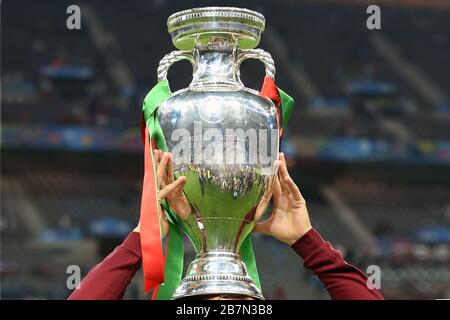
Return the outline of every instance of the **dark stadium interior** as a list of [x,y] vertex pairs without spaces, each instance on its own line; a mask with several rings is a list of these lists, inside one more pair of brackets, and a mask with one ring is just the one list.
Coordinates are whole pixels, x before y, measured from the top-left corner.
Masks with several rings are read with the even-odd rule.
[[[276,84],[295,98],[296,105],[283,139],[282,149],[286,153],[290,171],[306,199],[313,225],[354,264],[364,271],[370,265],[379,265],[382,271],[381,290],[387,299],[450,298],[450,103],[450,8],[445,1],[434,1],[435,6],[423,5],[428,1],[417,1],[405,6],[401,0],[382,5],[382,30],[366,29],[366,6],[355,1],[226,1],[226,5],[244,7],[261,12],[266,17],[266,28],[259,46],[272,54],[277,67]],[[81,265],[84,274],[111,251],[137,224],[141,198],[143,164],[139,125],[143,98],[155,83],[159,60],[174,49],[166,27],[167,16],[179,10],[205,5],[198,1],[139,0],[131,2],[114,0],[66,1],[2,0],[1,104],[2,147],[1,200],[1,251],[0,270],[2,299],[65,299],[70,292],[66,287],[67,265]],[[268,299],[329,299],[320,281],[302,266],[302,261],[290,248],[274,239],[254,233],[254,247],[264,295]],[[265,68],[258,62],[250,61],[243,64],[241,72],[243,83],[256,90],[261,86]],[[183,61],[170,68],[169,79],[173,91],[188,86],[193,68]],[[81,6],[82,30],[68,30],[66,7],[72,4]],[[127,293],[126,299],[143,299],[142,274],[138,274]],[[192,246],[186,240],[186,262],[193,258]],[[207,5],[224,5],[219,1],[210,1]]]

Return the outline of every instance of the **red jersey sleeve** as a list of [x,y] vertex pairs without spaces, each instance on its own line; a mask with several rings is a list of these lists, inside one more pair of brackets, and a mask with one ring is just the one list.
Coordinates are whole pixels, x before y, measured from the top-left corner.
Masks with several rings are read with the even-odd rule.
[[370,289],[367,285],[367,276],[359,269],[345,261],[341,253],[333,248],[331,244],[323,239],[321,235],[315,230],[311,229],[291,246],[304,260],[304,266],[312,271],[321,280],[332,299],[341,300],[383,300],[384,298],[378,289]]
[[135,232],[131,232],[122,244],[115,248],[116,249],[100,263],[92,268],[85,278],[82,281],[79,289],[75,289],[68,298],[70,300],[121,300],[127,288],[135,274],[141,265],[141,257],[140,234]]

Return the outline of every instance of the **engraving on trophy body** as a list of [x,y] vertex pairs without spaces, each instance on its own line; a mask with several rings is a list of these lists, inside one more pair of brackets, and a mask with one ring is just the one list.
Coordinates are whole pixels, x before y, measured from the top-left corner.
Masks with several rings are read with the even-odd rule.
[[[158,118],[165,137],[168,150],[173,154],[175,177],[186,176],[187,182],[183,190],[191,208],[191,214],[178,221],[192,242],[197,253],[196,259],[190,264],[186,275],[176,292],[174,298],[225,293],[248,296],[263,299],[259,289],[255,286],[238,254],[241,244],[254,227],[256,209],[261,197],[272,188],[275,174],[274,161],[278,158],[279,136],[277,111],[273,102],[243,85],[239,77],[239,63],[247,58],[257,58],[266,63],[266,75],[274,76],[273,62],[268,54],[260,51],[242,50],[242,42],[248,47],[255,47],[259,41],[259,34],[264,25],[264,19],[257,34],[250,17],[261,19],[261,15],[245,9],[227,8],[199,8],[175,14],[168,23],[175,44],[185,46],[189,44],[192,50],[175,52],[166,56],[161,62],[158,72],[160,78],[165,78],[169,65],[181,59],[188,59],[194,66],[193,80],[189,87],[176,92],[158,107]],[[199,26],[198,19],[188,23],[191,11],[197,12],[197,18],[203,14],[206,20]],[[224,25],[220,28],[216,22],[223,20]],[[227,11],[228,19],[219,14]],[[247,14],[248,22],[241,20]]]
[[[160,107],[159,119],[166,137],[168,149],[174,153],[174,170],[176,177],[183,175],[188,177],[184,192],[193,209],[183,227],[193,241],[196,252],[213,251],[229,251],[237,253],[241,243],[251,230],[254,224],[254,215],[257,204],[268,186],[274,173],[273,164],[277,153],[272,151],[273,157],[270,162],[264,163],[259,159],[254,163],[249,163],[255,156],[251,154],[249,144],[259,144],[260,139],[249,139],[238,141],[228,133],[253,132],[266,132],[270,134],[277,131],[276,111],[272,103],[247,91],[193,92],[186,90],[176,94]],[[202,115],[211,107],[215,109],[220,108],[223,120],[219,122],[207,123]],[[172,140],[173,131],[183,129],[192,134],[179,139]],[[209,140],[205,133],[210,129],[215,129],[223,139]],[[266,139],[275,143],[263,147],[278,150],[278,134]],[[191,151],[190,158],[172,151],[181,145],[184,153]],[[202,127],[202,132],[197,132],[196,127]]]

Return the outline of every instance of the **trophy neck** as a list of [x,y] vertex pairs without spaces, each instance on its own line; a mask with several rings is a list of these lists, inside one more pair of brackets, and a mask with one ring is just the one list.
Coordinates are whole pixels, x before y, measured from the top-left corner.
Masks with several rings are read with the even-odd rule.
[[238,68],[236,56],[237,47],[238,49],[236,38],[229,35],[211,37],[207,44],[196,44],[194,51],[194,56],[195,68],[193,76],[193,80],[190,86],[191,89],[204,91],[210,88],[226,90],[226,89],[235,90],[243,87],[238,74]]

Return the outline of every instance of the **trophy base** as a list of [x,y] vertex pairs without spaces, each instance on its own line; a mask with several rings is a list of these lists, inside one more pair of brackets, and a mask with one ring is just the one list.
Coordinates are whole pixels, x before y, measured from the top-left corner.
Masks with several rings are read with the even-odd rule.
[[241,297],[243,296],[261,300],[265,299],[262,294],[248,274],[245,266],[237,254],[226,252],[215,251],[206,253],[198,254],[195,260],[189,266],[185,277],[171,299],[180,299],[199,296],[212,296],[223,295]]

